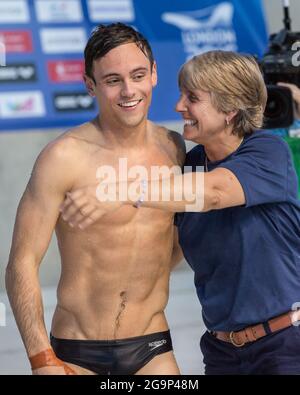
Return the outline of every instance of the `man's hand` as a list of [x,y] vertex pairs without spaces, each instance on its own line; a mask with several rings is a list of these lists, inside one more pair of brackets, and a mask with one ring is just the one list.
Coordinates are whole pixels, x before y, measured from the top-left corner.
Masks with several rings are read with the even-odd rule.
[[99,194],[98,184],[94,184],[92,185],[83,187],[67,193],[64,201],[60,208],[62,218],[72,227],[79,227],[80,229],[84,229],[94,223],[104,215],[110,212],[112,212],[118,209],[122,206],[122,203],[118,201],[117,196],[111,196],[107,195],[108,199],[105,199],[106,195],[104,196]]

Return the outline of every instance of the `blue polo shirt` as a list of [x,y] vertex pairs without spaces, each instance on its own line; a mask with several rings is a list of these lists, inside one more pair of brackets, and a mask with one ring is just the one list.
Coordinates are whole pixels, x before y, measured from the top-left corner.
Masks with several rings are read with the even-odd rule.
[[[194,280],[198,297],[202,306],[203,319],[209,330],[234,331],[269,319],[292,309],[293,304],[300,301],[300,206],[297,196],[297,178],[288,146],[281,138],[264,131],[257,131],[246,138],[236,151],[221,161],[209,162],[208,171],[218,167],[229,169],[238,179],[245,193],[246,205],[211,211],[204,213],[177,213],[175,222],[178,227],[180,243],[187,261],[194,271]],[[185,165],[192,166],[195,172],[195,166],[204,166],[205,155],[203,146],[198,145],[188,153]]]

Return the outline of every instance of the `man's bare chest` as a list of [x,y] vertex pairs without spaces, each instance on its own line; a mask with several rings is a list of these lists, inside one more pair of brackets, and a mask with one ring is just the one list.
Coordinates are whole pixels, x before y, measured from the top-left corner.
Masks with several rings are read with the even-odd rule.
[[146,150],[131,150],[127,152],[125,150],[119,151],[100,149],[88,154],[85,154],[80,158],[81,164],[78,168],[78,177],[74,186],[76,188],[92,183],[103,180],[109,183],[114,183],[120,180],[124,181],[137,178],[149,179],[165,178],[169,177],[173,172],[180,171],[180,167],[177,161],[176,153],[161,147],[156,146]]

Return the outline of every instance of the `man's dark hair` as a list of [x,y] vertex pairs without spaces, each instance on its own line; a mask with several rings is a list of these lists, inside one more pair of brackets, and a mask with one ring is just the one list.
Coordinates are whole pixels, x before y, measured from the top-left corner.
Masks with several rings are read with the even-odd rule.
[[131,43],[135,43],[141,50],[149,60],[151,65],[151,71],[154,61],[153,54],[149,43],[142,34],[138,32],[131,27],[122,23],[115,23],[108,25],[98,25],[93,31],[88,41],[84,51],[85,65],[85,74],[94,80],[93,73],[93,61],[103,57],[112,49],[124,44]]

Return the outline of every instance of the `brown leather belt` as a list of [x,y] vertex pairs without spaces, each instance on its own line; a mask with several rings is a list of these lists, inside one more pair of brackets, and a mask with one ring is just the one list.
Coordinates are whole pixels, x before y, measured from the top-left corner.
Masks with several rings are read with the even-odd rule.
[[269,334],[286,328],[294,324],[300,320],[300,311],[299,310],[295,311],[291,311],[276,317],[270,320],[265,323],[258,324],[254,326],[248,327],[242,330],[235,332],[223,332],[219,331],[210,333],[218,339],[232,344],[237,347],[241,347],[248,343],[253,342]]

